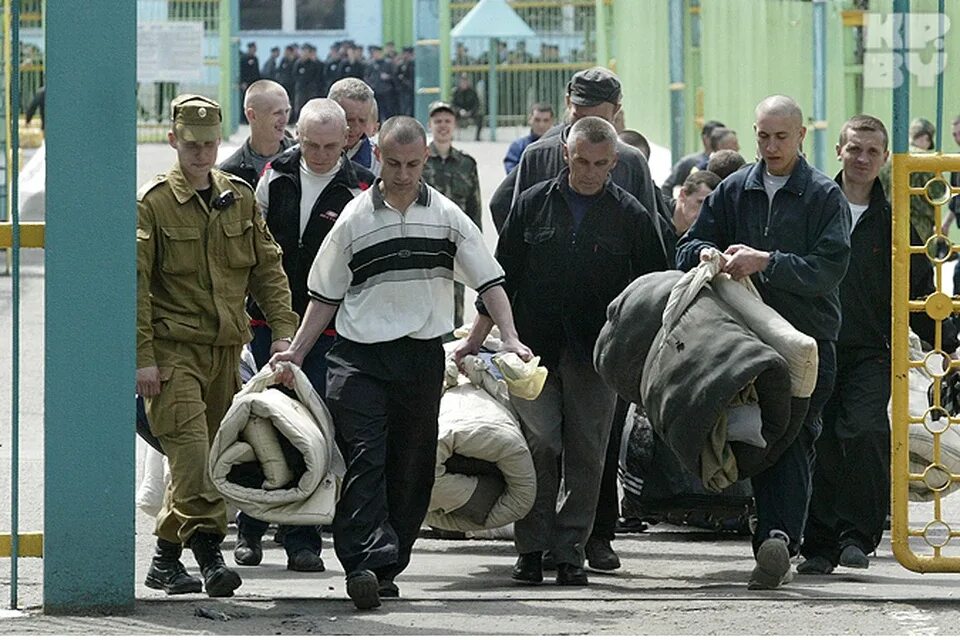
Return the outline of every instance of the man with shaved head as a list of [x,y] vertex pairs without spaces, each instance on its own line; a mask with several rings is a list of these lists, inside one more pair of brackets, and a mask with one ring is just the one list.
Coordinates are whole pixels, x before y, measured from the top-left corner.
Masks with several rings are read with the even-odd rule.
[[[302,362],[336,314],[336,337],[327,355],[326,401],[337,427],[337,440],[347,465],[333,526],[335,551],[346,574],[346,592],[359,610],[379,607],[381,597],[397,597],[400,591],[393,581],[408,565],[411,551],[428,508],[435,473],[439,406],[444,370],[444,353],[440,338],[453,330],[453,273],[476,290],[499,327],[504,349],[529,360],[531,351],[519,341],[503,285],[503,270],[487,249],[479,229],[458,206],[422,181],[423,168],[429,154],[424,127],[410,116],[396,116],[383,123],[376,152],[383,165],[380,179],[346,206],[320,248],[306,281],[310,302],[290,349],[270,360],[278,368],[283,361]],[[280,380],[291,381],[289,371],[282,371]]]
[[244,112],[250,127],[250,135],[241,147],[220,165],[220,169],[242,178],[255,188],[259,178],[268,162],[294,144],[293,140],[285,130],[291,110],[289,99],[283,86],[272,80],[263,79],[255,81],[248,87],[244,97]]
[[817,340],[819,361],[817,382],[799,435],[771,467],[752,478],[758,521],[752,541],[757,562],[747,586],[751,589],[775,589],[792,578],[791,557],[797,555],[803,534],[811,490],[811,463],[815,442],[821,430],[821,412],[833,388],[836,366],[835,344],[841,327],[839,287],[849,262],[851,213],[839,184],[809,165],[799,152],[806,131],[800,106],[790,97],[775,95],[765,99],[756,107],[754,128],[760,161],[725,178],[704,202],[699,216],[677,247],[677,267],[684,270],[696,266],[708,249],[721,250],[723,271],[738,279],[749,277],[767,304],[776,310],[798,330]]

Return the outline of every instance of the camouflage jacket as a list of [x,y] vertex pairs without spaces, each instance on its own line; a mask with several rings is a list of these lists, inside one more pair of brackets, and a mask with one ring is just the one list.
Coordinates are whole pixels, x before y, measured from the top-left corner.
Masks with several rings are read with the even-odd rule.
[[441,157],[432,141],[429,147],[430,155],[424,167],[423,176],[424,181],[458,205],[477,226],[482,229],[481,217],[482,211],[479,180],[476,162],[473,157],[453,147],[446,158]]

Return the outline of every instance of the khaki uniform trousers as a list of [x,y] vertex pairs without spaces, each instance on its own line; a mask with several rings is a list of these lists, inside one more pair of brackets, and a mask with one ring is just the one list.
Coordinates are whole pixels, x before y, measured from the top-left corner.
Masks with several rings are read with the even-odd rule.
[[145,400],[145,405],[152,433],[158,438],[168,459],[171,473],[170,481],[165,490],[162,507],[156,519],[155,534],[163,540],[186,543],[195,532],[202,531],[224,537],[226,533],[226,510],[224,501],[212,483],[207,470],[210,445],[228,408],[240,386],[239,371],[240,346],[216,346],[156,339],[154,349],[162,383],[160,395]]

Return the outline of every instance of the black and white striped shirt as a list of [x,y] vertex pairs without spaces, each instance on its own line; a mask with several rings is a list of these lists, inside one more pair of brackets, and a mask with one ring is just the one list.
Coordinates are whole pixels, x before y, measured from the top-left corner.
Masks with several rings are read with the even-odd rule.
[[336,322],[337,333],[350,340],[363,343],[385,342],[404,337],[430,340],[453,330],[453,283],[455,278],[480,293],[503,282],[503,270],[487,248],[478,228],[457,205],[432,188],[422,183],[417,200],[403,213],[386,204],[378,183],[348,203],[325,239],[313,264],[308,279],[309,294],[317,300],[340,306]]

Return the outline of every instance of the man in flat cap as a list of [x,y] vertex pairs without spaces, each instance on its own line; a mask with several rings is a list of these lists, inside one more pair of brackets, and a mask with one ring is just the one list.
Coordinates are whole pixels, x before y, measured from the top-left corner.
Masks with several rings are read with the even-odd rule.
[[[452,105],[441,101],[435,101],[428,108],[429,126],[432,138],[428,147],[429,155],[424,166],[423,177],[425,182],[453,201],[482,230],[482,208],[477,163],[473,157],[451,145],[456,127],[456,114]],[[454,326],[459,327],[463,321],[464,286],[456,281],[454,289]]]
[[188,574],[179,559],[184,545],[193,551],[203,576],[203,587],[210,597],[230,596],[241,583],[240,575],[225,566],[219,546],[226,533],[226,505],[206,473],[210,443],[239,386],[240,349],[251,337],[244,302],[248,290],[261,308],[274,332],[273,352],[286,350],[299,322],[291,307],[291,295],[281,265],[281,253],[258,211],[252,188],[243,180],[213,168],[220,141],[221,113],[218,103],[202,96],[185,94],[171,102],[172,126],[167,139],[178,155],[173,168],[142,186],[137,197],[137,393],[144,398],[151,431],[160,442],[170,464],[171,478],[156,524],[157,548],[144,584],[170,594],[201,592],[201,582]]

